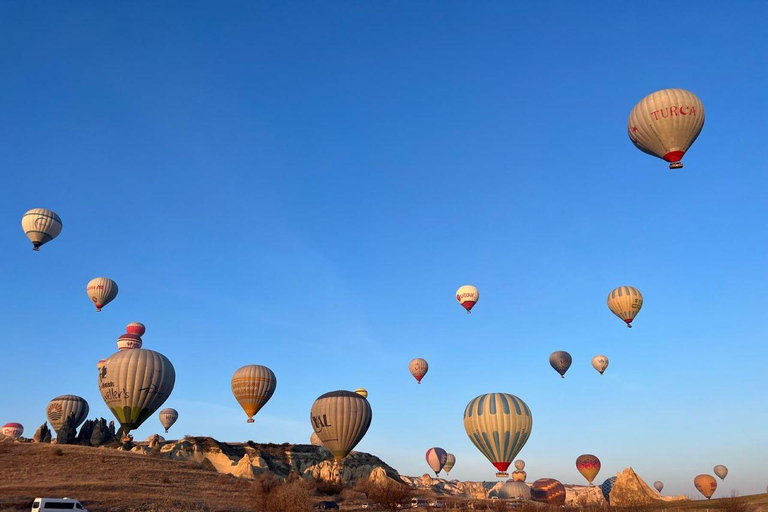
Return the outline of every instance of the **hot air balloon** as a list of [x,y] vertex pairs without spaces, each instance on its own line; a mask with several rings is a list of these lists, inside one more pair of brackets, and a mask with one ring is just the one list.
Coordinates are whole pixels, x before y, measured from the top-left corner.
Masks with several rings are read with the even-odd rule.
[[591,365],[602,375],[608,366],[609,365],[609,361],[607,357],[603,355],[597,355],[592,358]]
[[508,477],[507,470],[512,461],[526,443],[530,435],[532,427],[532,415],[528,406],[520,399],[513,395],[505,393],[490,393],[476,397],[469,402],[465,410],[463,420],[466,433],[473,443],[497,469],[497,477]]
[[102,277],[98,277],[91,280],[87,286],[87,292],[89,297],[95,305],[97,312],[102,310],[101,309],[117,297],[118,291],[118,287],[116,282],[108,278]]
[[75,428],[79,427],[85,420],[89,412],[89,406],[86,400],[76,395],[61,395],[50,401],[46,410],[46,414],[49,422],[54,431],[58,432],[69,416],[73,417],[74,421],[73,426]]
[[415,358],[410,361],[409,366],[409,370],[412,375],[417,381],[418,384],[420,384],[422,379],[428,371],[428,364],[426,360],[421,358]]
[[665,89],[653,93],[640,100],[630,113],[628,121],[628,135],[636,147],[646,153],[663,159],[670,163],[669,169],[683,168],[681,160],[700,133],[704,123],[705,116],[702,102],[692,93],[682,89]]
[[498,491],[498,497],[501,499],[531,500],[531,493],[530,488],[526,484],[512,480],[508,480]]
[[270,369],[265,366],[257,365],[247,365],[238,369],[233,375],[231,381],[231,389],[236,399],[243,409],[248,417],[247,423],[254,423],[253,416],[259,412],[273,395],[276,388],[277,383],[275,374]]
[[16,439],[20,438],[23,434],[24,428],[20,423],[11,422],[3,425],[2,430],[2,435]]
[[549,360],[551,367],[560,374],[562,379],[572,363],[572,357],[568,352],[564,351],[554,351],[550,356]]
[[527,474],[525,471],[521,470],[515,470],[512,474],[512,480],[516,482],[525,482],[527,478]]
[[450,471],[454,466],[456,461],[456,459],[454,455],[448,452],[446,461],[443,467],[443,471],[448,475]]
[[61,220],[57,214],[49,209],[41,208],[34,208],[23,214],[21,225],[26,235],[33,244],[33,250],[38,251],[41,246],[57,237],[60,233],[62,229],[62,224]]
[[106,362],[106,359],[100,359],[97,363],[97,368],[100,373],[102,368]]
[[130,322],[126,327],[126,333],[136,335],[140,337],[144,335],[146,331],[145,325],[139,322]]
[[355,391],[355,392],[365,398],[369,397],[368,396],[368,392],[366,389],[362,388],[357,388]]
[[617,478],[616,475],[605,480],[600,486],[601,491],[607,503],[610,504],[610,494],[616,482]]
[[436,476],[439,476],[439,472],[440,472],[447,461],[447,452],[443,449],[438,447],[434,447],[427,450],[426,455],[426,460],[431,469],[434,471]]
[[716,479],[710,475],[706,474],[701,474],[696,476],[694,480],[694,484],[697,490],[703,494],[709,500],[714,493],[717,487]]
[[564,504],[566,495],[565,488],[562,483],[557,480],[548,478],[542,478],[534,482],[531,487],[531,494],[532,500],[554,506],[560,506]]
[[464,285],[459,288],[456,293],[456,298],[462,307],[466,309],[467,313],[471,313],[471,310],[475,305],[479,299],[479,292],[477,288],[473,286],[469,285]]
[[589,454],[580,455],[576,460],[576,468],[588,482],[590,486],[593,486],[593,481],[599,472],[601,467],[600,461],[596,456]]
[[164,442],[167,440],[162,436],[158,434],[154,434],[149,436],[148,436],[145,441],[145,442],[149,443],[155,441],[155,439],[159,442]]
[[163,355],[157,352],[145,349],[119,351],[109,357],[99,376],[99,389],[106,404],[121,425],[121,430],[124,435],[137,428],[165,402],[172,392],[175,382],[175,370],[170,361]]
[[620,286],[609,293],[607,301],[608,306],[611,311],[625,322],[630,329],[632,327],[631,323],[639,312],[643,304],[643,297],[639,290],[630,286]]
[[167,433],[169,429],[176,422],[178,418],[178,413],[175,409],[171,408],[166,408],[161,410],[158,416],[162,426],[165,428],[165,432]]
[[310,437],[310,444],[316,446],[321,447],[323,446],[322,442],[315,432],[313,431]]
[[518,470],[523,470],[525,467],[525,461],[521,459],[519,459],[514,462],[514,467]]
[[117,347],[120,351],[124,350],[139,349],[142,347],[143,343],[142,338],[136,334],[124,333],[118,338],[117,343]]
[[311,409],[311,421],[314,429],[324,446],[330,450],[337,462],[341,462],[362,439],[369,428],[372,418],[372,411],[369,403],[366,398],[356,393],[342,390],[338,390],[323,394],[315,401]]
[[714,472],[716,476],[718,476],[721,480],[725,479],[728,473],[728,470],[726,466],[722,465],[716,465],[713,469]]
[[660,481],[655,481],[653,485],[656,490],[660,493],[661,493],[664,487],[664,483]]

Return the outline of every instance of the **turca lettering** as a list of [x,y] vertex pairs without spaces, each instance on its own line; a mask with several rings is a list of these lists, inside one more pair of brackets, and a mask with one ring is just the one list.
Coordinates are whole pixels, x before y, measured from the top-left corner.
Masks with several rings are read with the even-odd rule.
[[324,413],[322,416],[312,416],[312,421],[316,430],[319,430],[324,427],[328,427],[332,426],[328,423],[327,417]]
[[681,115],[691,115],[696,116],[696,107],[692,106],[672,106],[657,110],[651,113],[656,121],[670,117]]

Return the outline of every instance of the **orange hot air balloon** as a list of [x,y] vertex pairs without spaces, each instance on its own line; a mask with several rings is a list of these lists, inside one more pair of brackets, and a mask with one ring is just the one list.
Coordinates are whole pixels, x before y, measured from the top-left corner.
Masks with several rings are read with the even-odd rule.
[[527,477],[527,473],[523,470],[515,470],[512,474],[512,480],[516,482],[525,482]]
[[426,360],[422,358],[416,358],[411,360],[409,364],[409,370],[412,375],[417,381],[418,384],[420,384],[422,379],[428,371],[428,364]]
[[556,479],[546,478],[542,478],[534,482],[531,487],[531,496],[532,500],[554,506],[560,506],[565,503],[566,493],[564,485]]
[[707,499],[710,499],[714,493],[717,487],[717,483],[714,477],[710,475],[706,474],[701,474],[696,476],[694,480],[694,484],[697,490],[703,494]]
[[600,461],[596,456],[589,454],[580,455],[576,460],[576,465],[577,469],[588,482],[590,486],[594,486],[593,481],[601,469],[601,465]]

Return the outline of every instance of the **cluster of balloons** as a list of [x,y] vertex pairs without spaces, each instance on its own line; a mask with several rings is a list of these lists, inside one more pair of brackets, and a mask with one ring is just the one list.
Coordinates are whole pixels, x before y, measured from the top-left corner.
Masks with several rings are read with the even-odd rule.
[[[710,499],[716,490],[717,486],[717,482],[715,478],[707,474],[700,474],[694,478],[694,485],[698,491],[708,499]],[[728,468],[723,465],[716,465],[713,469],[713,471],[720,479],[724,481],[728,473]]]

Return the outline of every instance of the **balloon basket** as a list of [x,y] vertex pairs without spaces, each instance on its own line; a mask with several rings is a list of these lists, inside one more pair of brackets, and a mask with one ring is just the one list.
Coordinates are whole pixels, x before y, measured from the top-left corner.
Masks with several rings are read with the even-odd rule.
[[254,419],[250,418],[248,420],[247,418],[247,423],[254,423],[255,421]]
[[497,472],[496,475],[497,478],[508,478],[509,476],[510,475],[506,472]]
[[669,168],[672,169],[678,169],[683,168],[683,163],[681,162],[672,162],[674,163],[670,163]]

